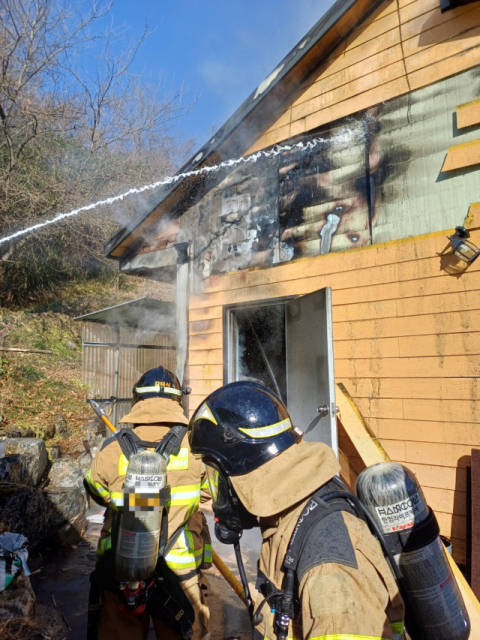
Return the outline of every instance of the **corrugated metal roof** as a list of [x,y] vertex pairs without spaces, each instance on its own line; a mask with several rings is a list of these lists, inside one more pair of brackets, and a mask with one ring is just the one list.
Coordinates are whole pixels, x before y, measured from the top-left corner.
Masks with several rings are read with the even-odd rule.
[[175,328],[175,303],[145,297],[107,308],[81,316],[75,318],[75,320],[86,322],[93,322],[117,326],[122,326],[153,331],[160,331],[164,333],[174,332]]
[[[318,65],[318,45],[328,32],[334,32],[335,36],[332,46],[324,55],[343,38],[353,25],[339,27],[339,22],[358,3],[361,11],[366,12],[380,0],[338,0],[334,4],[273,71],[257,88],[221,128],[176,174],[198,169],[203,166],[231,157],[231,154],[242,155],[251,145],[250,137],[256,138],[262,131],[265,124],[256,109],[262,103],[262,112],[275,110],[298,85],[300,80],[306,77]],[[190,191],[195,190],[199,178],[184,178],[178,180],[171,186],[162,187],[152,197],[150,201],[152,207],[148,214],[134,220],[130,227],[122,229],[105,244],[104,250],[108,257],[121,258],[134,249],[140,239],[134,237],[129,244],[125,242],[150,217],[155,210],[166,204],[166,209],[170,210],[192,195]],[[299,79],[294,76],[296,68],[301,70]],[[354,11],[354,19],[358,20],[358,11]],[[240,130],[245,123],[246,130]],[[152,205],[156,197],[157,203]]]

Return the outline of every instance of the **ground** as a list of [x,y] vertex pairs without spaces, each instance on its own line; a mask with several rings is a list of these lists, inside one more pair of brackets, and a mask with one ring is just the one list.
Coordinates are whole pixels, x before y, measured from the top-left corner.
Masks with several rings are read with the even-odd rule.
[[[48,630],[52,640],[84,640],[86,634],[89,582],[89,576],[94,567],[96,546],[100,529],[100,524],[90,524],[82,540],[75,548],[43,550],[33,555],[29,563],[30,569],[39,572],[32,576],[32,585],[37,595],[37,622],[40,628]],[[246,608],[214,567],[206,573],[210,584],[208,600],[211,614],[210,640],[221,640],[228,638],[251,637],[251,629]],[[245,533],[242,543],[242,552],[249,581],[252,587],[256,577],[256,564],[261,541],[259,530]],[[219,543],[213,539],[213,547],[232,571],[238,576],[233,548]],[[92,505],[89,515],[104,512],[98,505]],[[213,518],[211,512],[206,512],[209,527],[213,533]],[[154,634],[152,629],[148,640],[154,640]]]

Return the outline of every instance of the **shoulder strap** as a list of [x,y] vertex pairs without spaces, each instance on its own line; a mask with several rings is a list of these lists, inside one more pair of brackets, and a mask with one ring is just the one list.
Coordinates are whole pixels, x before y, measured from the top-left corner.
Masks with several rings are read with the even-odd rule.
[[170,455],[176,455],[180,452],[181,444],[188,428],[188,425],[174,425],[159,443],[157,442],[145,441],[141,439],[133,430],[124,428],[103,444],[111,442],[114,437],[117,440],[127,460],[130,460],[131,456],[144,449],[151,448],[168,459]]
[[321,496],[327,496],[334,488],[338,490],[338,484],[332,481],[322,486],[309,500],[298,519],[297,523],[291,537],[286,555],[284,561],[285,568],[296,571],[306,541],[312,528],[325,518],[335,512],[342,511],[346,511],[358,517],[362,517],[355,509],[349,499],[353,494],[344,488],[345,497],[337,498],[333,501],[328,500],[327,503]]

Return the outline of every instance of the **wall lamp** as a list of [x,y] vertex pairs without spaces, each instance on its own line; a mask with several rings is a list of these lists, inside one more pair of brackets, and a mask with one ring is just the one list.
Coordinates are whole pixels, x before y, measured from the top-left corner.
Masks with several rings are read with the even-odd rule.
[[470,238],[470,233],[464,227],[458,226],[455,229],[455,234],[448,237],[452,246],[454,255],[459,259],[469,264],[473,263],[477,259],[480,254],[480,249],[474,244],[466,239]]

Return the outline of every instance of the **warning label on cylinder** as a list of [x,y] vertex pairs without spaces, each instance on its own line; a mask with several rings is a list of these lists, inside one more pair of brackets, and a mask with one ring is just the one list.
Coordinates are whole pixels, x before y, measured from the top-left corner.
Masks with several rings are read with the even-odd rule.
[[118,547],[120,555],[129,558],[146,558],[157,555],[160,535],[160,530],[145,532],[136,532],[120,529],[119,534]]
[[375,507],[376,511],[384,532],[389,533],[406,529],[412,527],[414,523],[426,509],[426,505],[421,495],[417,492],[408,498],[399,502],[383,506],[379,506]]

